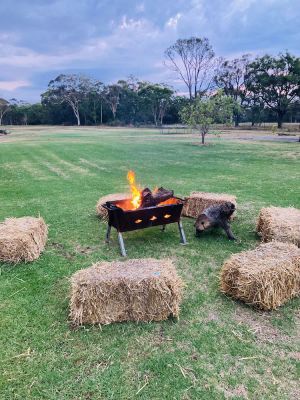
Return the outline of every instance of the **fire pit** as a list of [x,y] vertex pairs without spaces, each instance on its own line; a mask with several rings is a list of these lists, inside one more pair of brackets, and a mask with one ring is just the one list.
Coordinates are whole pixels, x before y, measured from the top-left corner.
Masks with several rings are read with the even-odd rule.
[[164,232],[166,224],[177,223],[179,230],[181,243],[186,245],[186,240],[181,221],[180,219],[183,206],[183,200],[175,196],[172,191],[168,191],[162,188],[156,190],[152,192],[147,188],[142,191],[138,190],[134,184],[134,175],[131,171],[128,175],[133,174],[133,179],[129,179],[133,197],[128,199],[107,202],[102,206],[108,210],[108,223],[106,237],[106,242],[109,243],[111,230],[111,226],[117,230],[119,243],[122,256],[126,257],[126,252],[122,233],[159,225],[161,226]]

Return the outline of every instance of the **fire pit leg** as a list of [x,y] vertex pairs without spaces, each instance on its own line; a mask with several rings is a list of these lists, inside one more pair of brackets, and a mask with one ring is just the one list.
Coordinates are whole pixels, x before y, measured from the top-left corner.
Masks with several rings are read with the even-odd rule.
[[166,227],[166,225],[162,225],[161,231],[164,232]]
[[179,221],[178,224],[178,226],[180,234],[180,240],[181,244],[186,245],[184,244],[188,244],[187,243],[185,235],[181,221]]
[[122,256],[125,257],[127,256],[125,247],[123,237],[121,233],[122,232],[118,232],[118,237],[121,253]]
[[107,228],[105,242],[108,244],[110,240],[111,226],[112,225],[108,225]]

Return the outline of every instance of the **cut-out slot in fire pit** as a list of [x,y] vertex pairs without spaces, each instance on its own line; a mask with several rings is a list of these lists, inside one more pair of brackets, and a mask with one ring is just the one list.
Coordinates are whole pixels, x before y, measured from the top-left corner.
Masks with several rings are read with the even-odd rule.
[[180,236],[180,240],[182,244],[186,244],[186,240],[182,225],[180,218],[183,205],[183,200],[177,197],[173,197],[169,199],[171,204],[166,204],[162,203],[154,207],[140,208],[133,210],[128,210],[121,208],[123,203],[124,207],[130,200],[113,201],[105,203],[103,206],[108,210],[108,224],[106,236],[106,242],[109,243],[111,228],[112,226],[117,230],[119,243],[122,256],[126,256],[126,252],[122,233],[139,229],[143,229],[149,227],[161,225],[164,231],[166,225],[172,223],[177,223],[178,225]]

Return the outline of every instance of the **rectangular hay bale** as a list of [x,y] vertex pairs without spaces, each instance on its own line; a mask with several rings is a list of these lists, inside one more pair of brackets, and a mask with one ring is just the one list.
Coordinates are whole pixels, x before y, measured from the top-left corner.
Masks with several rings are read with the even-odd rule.
[[32,261],[38,258],[44,249],[47,238],[48,230],[43,218],[25,217],[20,218],[6,218],[4,222],[0,223],[0,261],[14,263],[25,261],[25,262]]
[[222,193],[221,194],[217,193],[199,192],[191,192],[190,196],[185,198],[185,203],[183,207],[182,215],[189,217],[196,218],[207,208],[213,205],[220,204],[227,202],[232,202],[237,207],[236,196]]
[[296,246],[292,244],[279,242],[275,241],[259,245],[256,249],[242,252],[231,256],[224,264],[221,271],[220,284],[222,292],[264,310],[270,310],[275,309],[293,297],[300,295],[300,249]]
[[260,235],[263,242],[268,242],[274,240],[284,242],[289,242],[294,244],[300,247],[300,210],[295,208],[290,207],[286,208],[278,207],[269,207],[265,208],[261,208],[257,223],[257,233]]
[[85,324],[109,324],[113,322],[132,321],[158,321],[167,319],[171,315],[177,317],[179,313],[179,307],[182,295],[182,283],[171,260],[141,259],[132,259],[126,261],[100,262],[93,265],[89,268],[78,271],[72,276],[71,282],[70,318],[74,326]]
[[103,206],[106,202],[111,201],[121,200],[126,199],[131,197],[131,195],[127,193],[113,193],[115,194],[110,194],[100,197],[96,205],[96,215],[104,220],[107,220],[108,218],[108,212]]

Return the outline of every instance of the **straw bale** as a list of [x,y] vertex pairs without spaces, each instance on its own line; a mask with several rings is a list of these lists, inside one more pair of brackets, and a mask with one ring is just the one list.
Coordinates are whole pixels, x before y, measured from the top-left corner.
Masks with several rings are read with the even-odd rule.
[[22,261],[28,262],[37,259],[40,255],[40,254],[44,249],[47,238],[48,230],[43,218],[25,217],[21,218],[7,218],[4,222],[0,223],[0,261],[15,263]]
[[75,326],[83,324],[109,324],[113,322],[130,321],[158,321],[167,319],[171,315],[177,317],[179,313],[179,308],[182,292],[182,283],[171,260],[160,260],[150,259],[133,259],[125,261],[105,262],[96,263],[89,268],[78,271],[71,277],[70,319]]
[[300,295],[300,249],[296,246],[292,244],[273,241],[259,245],[256,249],[242,252],[231,256],[224,264],[221,271],[221,291],[233,297],[255,306],[264,310],[270,310],[275,309],[293,297]]
[[[189,217],[197,218],[205,209],[213,205],[217,205],[226,202],[232,202],[237,207],[236,196],[221,193],[221,194],[217,193],[199,192],[191,192],[190,196],[185,198],[185,203],[183,208],[182,215]],[[235,212],[233,215],[234,216]]]
[[292,207],[287,208],[273,207],[266,208],[261,208],[257,223],[257,231],[261,238],[263,242],[268,242],[274,240],[284,242],[288,242],[293,243],[300,247],[300,210]]
[[103,207],[103,203],[104,204],[108,201],[122,200],[130,198],[130,195],[127,193],[117,193],[113,194],[109,194],[105,196],[99,198],[99,199],[96,205],[96,214],[101,218],[105,220],[108,218],[108,214],[106,209]]

